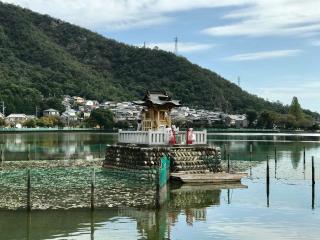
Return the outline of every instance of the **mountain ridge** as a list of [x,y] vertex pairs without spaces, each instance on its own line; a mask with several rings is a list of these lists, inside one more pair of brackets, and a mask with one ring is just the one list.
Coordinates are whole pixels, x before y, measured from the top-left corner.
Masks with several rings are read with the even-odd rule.
[[[282,113],[288,113],[288,106],[278,103],[272,103],[243,90],[214,72],[192,63],[185,58],[166,51],[144,48],[140,48],[112,40],[91,31],[51,17],[47,15],[43,15],[9,4],[0,3],[0,89],[0,99],[6,102],[8,112],[22,112],[29,113],[34,112],[35,106],[40,105],[43,99],[54,96],[58,97],[64,94],[77,95],[92,99],[121,101],[139,99],[147,89],[164,89],[175,98],[180,99],[185,105],[208,109],[219,109],[226,112],[243,113],[251,109],[259,112],[266,110]],[[306,109],[307,114],[316,114]]]

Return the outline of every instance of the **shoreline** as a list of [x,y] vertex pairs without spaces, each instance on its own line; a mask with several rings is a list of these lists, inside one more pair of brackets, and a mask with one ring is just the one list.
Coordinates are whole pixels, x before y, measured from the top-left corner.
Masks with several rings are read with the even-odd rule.
[[[98,133],[113,134],[117,134],[117,131],[107,130],[102,129],[84,128],[62,128],[64,129],[58,128],[19,128],[21,129],[15,128],[0,128],[0,134],[11,133],[39,133],[44,132],[42,133],[55,132],[67,133],[70,132],[87,132]],[[295,134],[299,135],[300,134],[320,134],[320,131],[307,131],[293,130],[289,130],[255,129],[231,129],[233,128],[225,129],[209,129],[211,128],[207,129],[207,133],[210,135],[217,133],[239,133],[243,134],[248,133],[252,134],[254,133],[261,134],[265,133],[266,134]],[[195,131],[198,128],[194,128]],[[184,129],[180,130],[184,132]]]

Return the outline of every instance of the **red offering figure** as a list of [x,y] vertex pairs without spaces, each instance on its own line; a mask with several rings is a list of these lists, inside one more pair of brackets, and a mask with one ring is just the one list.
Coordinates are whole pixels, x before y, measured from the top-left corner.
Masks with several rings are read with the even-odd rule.
[[188,128],[187,132],[186,141],[187,145],[189,145],[193,144],[193,129],[192,128]]
[[169,133],[169,144],[173,145],[176,144],[176,138],[174,129],[171,129]]

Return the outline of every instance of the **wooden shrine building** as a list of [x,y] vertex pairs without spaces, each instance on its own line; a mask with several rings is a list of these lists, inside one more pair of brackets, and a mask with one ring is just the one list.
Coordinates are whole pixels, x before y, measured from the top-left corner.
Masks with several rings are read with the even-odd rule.
[[134,103],[138,105],[145,106],[141,113],[141,117],[142,131],[147,131],[152,130],[154,131],[166,128],[167,127],[171,127],[171,118],[170,113],[172,108],[181,106],[180,101],[176,100],[172,100],[167,94],[166,92],[159,92],[161,91],[153,92],[148,91],[145,95],[142,101],[135,101]]

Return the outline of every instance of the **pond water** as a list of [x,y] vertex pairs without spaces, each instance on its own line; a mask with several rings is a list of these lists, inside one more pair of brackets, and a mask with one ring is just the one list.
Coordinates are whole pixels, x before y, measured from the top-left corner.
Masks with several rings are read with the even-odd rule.
[[[108,205],[93,211],[80,209],[35,211],[28,213],[24,210],[12,211],[0,210],[0,239],[179,239],[320,239],[320,214],[319,210],[320,200],[320,134],[232,134],[210,134],[209,143],[221,147],[223,159],[225,149],[231,160],[231,168],[244,170],[250,175],[239,184],[215,186],[209,185],[196,186],[169,184],[167,191],[167,200],[159,212],[149,207],[153,204],[153,185],[147,182],[127,179],[123,176],[114,176],[96,166],[97,188],[97,203],[108,201]],[[4,161],[35,160],[61,160],[82,158],[88,159],[96,158],[104,155],[104,145],[114,143],[117,138],[113,135],[102,133],[21,133],[17,134],[0,134],[0,145],[4,153]],[[74,208],[90,204],[90,175],[93,168],[83,167],[63,168],[31,169],[33,189],[33,204],[46,207],[54,209],[53,202],[61,199],[65,200],[61,207]],[[3,208],[9,201],[13,207],[25,207],[25,183],[26,171],[22,169],[3,169],[1,173],[0,188],[0,204]],[[316,181],[315,186],[315,197],[312,199],[311,170],[311,159],[314,155]],[[270,173],[270,191],[267,197],[266,177],[266,161],[269,157]],[[252,156],[249,152],[252,143]]]

